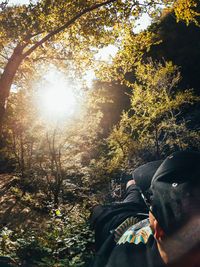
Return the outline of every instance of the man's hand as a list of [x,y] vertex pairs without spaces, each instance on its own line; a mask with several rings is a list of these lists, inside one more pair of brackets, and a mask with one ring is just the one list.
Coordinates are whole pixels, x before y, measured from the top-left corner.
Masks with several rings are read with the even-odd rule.
[[131,179],[133,180],[129,180],[126,185],[126,191],[130,185],[135,184],[135,180]]

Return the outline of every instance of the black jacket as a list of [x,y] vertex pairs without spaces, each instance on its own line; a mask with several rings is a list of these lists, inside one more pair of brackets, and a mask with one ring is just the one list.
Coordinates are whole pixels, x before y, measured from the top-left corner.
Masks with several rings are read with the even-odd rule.
[[[138,255],[143,255],[141,259],[143,262],[146,254],[146,245],[139,244],[139,245],[130,245],[131,252],[129,248],[129,244],[117,245],[115,238],[115,229],[127,219],[131,217],[137,220],[137,222],[147,218],[147,210],[141,197],[138,189],[136,185],[133,185],[128,188],[126,197],[124,202],[101,207],[97,207],[98,213],[97,211],[98,217],[93,214],[93,218],[95,233],[95,244],[96,254],[93,261],[89,267],[118,266],[115,260],[119,257],[119,262],[123,262],[123,265],[119,265],[120,267],[131,266],[143,266],[142,263],[138,265],[129,265],[133,262],[128,260],[131,259],[133,258],[129,255],[133,255],[135,250]],[[148,252],[150,248],[148,243],[147,250]]]
[[104,266],[109,267],[160,267],[165,266],[164,262],[162,260],[158,251],[156,242],[152,234],[148,239],[148,241],[145,245],[144,243],[134,244],[127,242],[123,243],[125,244],[116,245],[113,249],[111,253],[108,261],[106,265]]

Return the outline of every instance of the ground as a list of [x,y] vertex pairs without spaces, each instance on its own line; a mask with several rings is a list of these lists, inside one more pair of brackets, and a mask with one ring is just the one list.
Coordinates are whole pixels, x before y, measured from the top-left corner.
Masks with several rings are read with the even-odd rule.
[[37,227],[35,228],[41,227],[43,221],[44,222],[48,217],[48,213],[46,212],[42,212],[42,210],[38,209],[32,205],[29,205],[29,203],[21,200],[20,198],[15,196],[17,195],[12,190],[13,179],[13,175],[11,174],[0,174],[0,226],[6,226],[10,229],[17,230],[20,228],[25,228],[30,226],[33,227]]

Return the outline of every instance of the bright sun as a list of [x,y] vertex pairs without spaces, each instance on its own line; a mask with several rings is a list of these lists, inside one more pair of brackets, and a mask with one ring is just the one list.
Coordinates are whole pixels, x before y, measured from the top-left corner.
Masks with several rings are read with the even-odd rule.
[[75,110],[77,105],[77,101],[74,92],[74,85],[69,83],[69,81],[67,81],[63,75],[53,70],[50,70],[45,77],[45,84],[40,87],[39,92],[39,105],[43,114],[47,115],[49,117],[59,118],[69,116],[73,114]]

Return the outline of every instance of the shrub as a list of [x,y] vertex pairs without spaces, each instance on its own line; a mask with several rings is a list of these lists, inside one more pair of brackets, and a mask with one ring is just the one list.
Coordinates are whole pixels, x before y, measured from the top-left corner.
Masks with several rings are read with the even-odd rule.
[[74,215],[67,219],[59,210],[54,210],[51,217],[42,230],[34,229],[30,229],[26,231],[22,230],[18,232],[14,232],[4,227],[0,234],[0,253],[13,259],[16,264],[22,264],[42,266],[71,266],[75,267],[82,266],[87,266],[93,253],[93,248],[94,240],[92,231],[90,229],[86,216],[80,217],[80,215],[78,220]]

